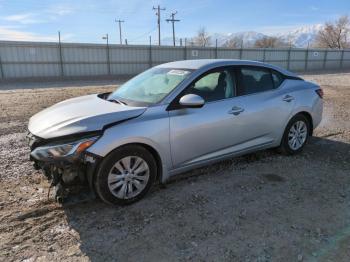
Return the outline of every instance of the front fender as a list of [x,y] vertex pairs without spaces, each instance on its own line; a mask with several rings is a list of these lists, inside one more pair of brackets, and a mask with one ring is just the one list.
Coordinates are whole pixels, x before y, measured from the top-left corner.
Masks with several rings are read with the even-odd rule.
[[172,167],[172,163],[169,140],[169,120],[167,112],[165,112],[163,117],[159,117],[159,113],[156,117],[150,117],[150,113],[143,115],[138,118],[130,120],[115,126],[106,129],[103,134],[91,147],[87,149],[87,152],[103,157],[107,156],[111,152],[115,149],[128,144],[142,144],[152,148],[157,152],[161,161],[162,171],[162,175],[161,182],[168,180],[168,172]]

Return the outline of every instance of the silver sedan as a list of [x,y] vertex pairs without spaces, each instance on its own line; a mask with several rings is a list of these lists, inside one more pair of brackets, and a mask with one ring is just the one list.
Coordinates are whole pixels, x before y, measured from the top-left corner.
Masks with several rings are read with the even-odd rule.
[[52,106],[33,116],[30,120],[28,138],[31,148],[31,158],[38,169],[42,169],[57,189],[57,197],[61,199],[70,184],[86,182],[103,201],[115,204],[128,204],[136,201],[143,197],[155,182],[166,183],[170,177],[181,172],[228,158],[268,148],[278,148],[283,154],[295,154],[301,151],[314,130],[321,121],[323,104],[323,91],[316,84],[305,81],[293,73],[277,67],[259,62],[235,60],[188,60],[163,64],[152,68],[136,76],[111,93],[84,96],[67,100]]

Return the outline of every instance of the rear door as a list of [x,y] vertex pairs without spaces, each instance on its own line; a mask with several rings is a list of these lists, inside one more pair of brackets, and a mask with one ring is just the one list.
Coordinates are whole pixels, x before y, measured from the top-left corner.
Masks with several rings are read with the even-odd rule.
[[284,80],[282,74],[264,67],[242,66],[236,68],[237,84],[237,89],[236,96],[233,101],[232,107],[237,108],[242,108],[244,111],[235,118],[236,123],[244,126],[243,128],[245,131],[241,133],[243,143],[237,146],[235,150],[242,150],[256,147],[267,146],[270,144],[276,144],[284,130],[284,126],[293,109],[294,103],[294,98],[284,94],[283,85]]

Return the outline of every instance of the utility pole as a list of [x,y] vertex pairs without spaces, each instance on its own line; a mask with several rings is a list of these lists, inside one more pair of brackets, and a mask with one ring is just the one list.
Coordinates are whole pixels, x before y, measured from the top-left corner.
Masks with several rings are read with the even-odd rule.
[[109,37],[108,33],[101,38],[105,40],[106,40],[106,57],[107,65],[108,75],[112,74],[111,73],[110,62],[109,45]]
[[152,39],[150,35],[149,37],[149,68],[153,67],[152,66]]
[[160,23],[161,11],[167,10],[164,8],[160,8],[160,6],[159,4],[157,8],[155,7],[153,7],[153,10],[157,10],[156,14],[158,18],[157,20],[158,26],[158,43],[160,47],[161,44],[161,38],[160,27]]
[[59,50],[60,66],[60,75],[63,76],[64,76],[63,60],[62,51],[61,38],[61,34],[59,30],[58,32],[58,38],[59,42],[58,44]]
[[175,19],[175,15],[177,14],[177,11],[173,12],[171,14],[171,19],[166,19],[167,22],[172,22],[173,39],[173,44],[175,47],[175,25],[174,27],[175,22],[179,22],[181,20]]
[[124,20],[120,20],[119,18],[119,20],[115,19],[115,22],[119,24],[119,33],[120,43],[122,46],[122,36],[121,23],[126,22]]

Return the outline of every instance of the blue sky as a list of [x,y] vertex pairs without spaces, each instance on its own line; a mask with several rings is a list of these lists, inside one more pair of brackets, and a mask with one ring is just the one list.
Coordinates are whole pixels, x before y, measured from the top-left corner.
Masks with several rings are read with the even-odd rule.
[[145,42],[150,34],[156,40],[157,35],[156,26],[156,14],[151,8],[159,4],[167,9],[162,14],[162,37],[171,37],[171,25],[164,21],[172,11],[178,11],[177,18],[182,20],[176,24],[176,32],[178,37],[189,37],[194,35],[202,25],[211,33],[224,33],[246,31],[256,31],[268,34],[282,33],[301,26],[317,24],[333,20],[342,15],[350,13],[350,0],[267,0],[251,0],[247,1],[225,0],[198,0],[194,1],[182,0],[87,0],[62,1],[56,0],[0,0],[0,40],[56,41],[57,37],[57,30],[61,31],[63,41],[70,42],[104,42],[101,37],[104,33],[109,33],[111,43],[117,43],[119,38],[115,18],[125,20],[123,25],[124,37],[128,38],[130,43],[138,43]]

